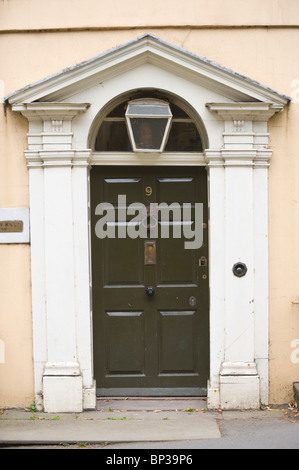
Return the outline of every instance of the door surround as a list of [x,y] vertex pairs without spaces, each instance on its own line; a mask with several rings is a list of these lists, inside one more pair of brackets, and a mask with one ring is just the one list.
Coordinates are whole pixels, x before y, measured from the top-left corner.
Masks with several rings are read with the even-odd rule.
[[[268,145],[268,120],[287,105],[289,99],[273,90],[150,35],[140,38],[18,91],[5,99],[15,112],[21,113],[29,122],[28,147],[24,152],[29,171],[33,331],[34,353],[35,400],[38,407],[49,412],[79,411],[95,408],[96,387],[93,379],[91,322],[92,308],[90,298],[89,165],[133,165],[137,164],[206,166],[208,174],[209,214],[210,343],[210,376],[208,384],[208,408],[236,409],[257,408],[268,401],[268,191],[267,187],[268,167],[272,152]],[[191,157],[181,154],[143,156],[139,154],[99,155],[90,150],[89,137],[102,108],[114,98],[126,92],[142,88],[164,89],[189,103],[204,124],[209,144],[203,153]],[[247,265],[246,275],[240,278],[233,267],[241,262]]]

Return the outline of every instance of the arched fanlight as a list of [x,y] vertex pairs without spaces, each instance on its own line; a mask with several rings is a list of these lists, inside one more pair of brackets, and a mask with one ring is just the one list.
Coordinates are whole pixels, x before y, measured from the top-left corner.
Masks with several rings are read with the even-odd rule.
[[148,98],[146,99],[139,99],[128,102],[126,113],[125,115],[132,147],[135,152],[163,152],[169,131],[172,115],[169,104],[165,101]]

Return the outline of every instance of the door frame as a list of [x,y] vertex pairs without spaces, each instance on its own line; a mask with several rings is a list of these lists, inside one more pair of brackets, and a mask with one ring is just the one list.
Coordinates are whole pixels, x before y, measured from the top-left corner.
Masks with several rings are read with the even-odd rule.
[[[267,402],[268,392],[268,245],[267,241],[268,223],[268,167],[272,151],[264,146],[268,141],[268,135],[265,131],[269,117],[277,111],[262,103],[251,103],[241,109],[236,103],[206,105],[212,114],[219,116],[207,123],[215,139],[220,141],[220,148],[206,149],[201,155],[151,155],[151,165],[206,166],[208,174],[209,227],[210,347],[210,377],[207,387],[209,408],[258,408],[260,401]],[[89,169],[91,165],[149,165],[149,159],[133,154],[100,155],[89,150],[61,149],[61,139],[68,139],[68,135],[58,129],[50,135],[57,148],[25,152],[29,170],[30,188],[31,257],[34,342],[35,402],[47,411],[79,411],[96,408],[96,386],[93,375],[92,344],[92,318],[90,265],[89,202]],[[87,105],[70,106],[66,103],[35,103],[22,106],[22,112],[32,124],[33,132],[28,134],[28,142],[35,138],[36,121],[56,122],[63,115],[62,125],[69,127],[74,116],[87,111]],[[246,262],[248,274],[241,278],[234,276],[232,269],[237,262]],[[238,126],[241,121],[252,129],[251,134]],[[68,332],[68,342],[62,341],[60,330]],[[78,119],[73,127],[75,136],[81,126]],[[66,227],[63,231],[56,231],[57,226]]]

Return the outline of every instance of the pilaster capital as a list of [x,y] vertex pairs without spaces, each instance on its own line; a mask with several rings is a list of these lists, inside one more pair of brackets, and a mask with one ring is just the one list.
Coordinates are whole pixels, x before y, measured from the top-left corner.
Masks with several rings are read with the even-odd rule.
[[27,161],[27,165],[29,169],[35,168],[58,167],[89,167],[91,161],[92,153],[90,149],[82,150],[34,150],[36,151],[28,150],[24,150],[25,157]]
[[261,102],[233,102],[231,103],[206,103],[206,106],[210,111],[215,112],[225,121],[234,121],[234,125],[238,128],[242,128],[244,124],[243,121],[268,121],[275,113],[283,110],[283,105]]
[[71,120],[79,113],[85,112],[90,105],[89,103],[75,103],[53,102],[36,102],[32,103],[28,103],[16,104],[12,106],[12,110],[20,113],[29,120],[33,118],[39,117],[44,120],[52,120],[56,121],[67,120]]
[[223,143],[219,150],[205,150],[205,158],[209,167],[222,166],[233,166],[263,168],[268,167],[272,152],[268,147],[269,134],[267,130],[268,120],[276,113],[283,109],[282,105],[264,102],[234,102],[230,103],[207,103],[206,106],[211,112],[217,113],[224,122],[222,135]]
[[246,149],[239,148],[229,149],[223,148],[218,150],[216,149],[206,149],[204,153],[204,157],[208,168],[230,167],[234,166],[243,167],[266,168],[269,166],[269,162],[272,155],[272,150],[267,148],[263,149],[256,148]]
[[63,165],[72,164],[73,160],[73,140],[72,121],[75,116],[86,111],[89,106],[89,103],[60,103],[50,102],[48,103],[37,102],[33,103],[25,103],[13,105],[12,110],[21,113],[29,121],[28,142],[28,150],[25,151],[25,156],[30,167],[37,166],[53,165],[55,161],[57,165]]

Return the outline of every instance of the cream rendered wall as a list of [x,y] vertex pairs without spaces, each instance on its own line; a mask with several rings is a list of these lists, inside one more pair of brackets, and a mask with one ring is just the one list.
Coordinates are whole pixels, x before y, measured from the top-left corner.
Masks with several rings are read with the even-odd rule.
[[[26,244],[13,245],[0,244],[0,338],[2,349],[0,356],[0,407],[18,407],[27,406],[34,400],[33,387],[32,323],[31,314],[30,246]],[[27,126],[25,121],[17,119],[10,113],[5,112],[1,105],[0,132],[0,207],[28,207],[28,176],[26,164],[22,155],[26,139]]]
[[[266,0],[262,2],[255,0],[221,0],[149,1],[140,10],[140,3],[134,0],[109,2],[90,0],[49,0],[0,0],[0,95],[6,95],[26,85],[137,37],[147,32],[236,71],[295,98],[292,104],[281,114],[274,116],[270,123],[270,145],[274,151],[269,172],[269,235],[270,371],[270,403],[284,403],[292,399],[292,383],[299,380],[299,355],[292,346],[299,337],[299,303],[299,254],[299,219],[298,215],[299,195],[299,162],[297,146],[299,122],[299,72],[298,61],[299,39],[299,2],[295,0]],[[25,406],[31,403],[33,395],[31,298],[30,293],[30,249],[28,245],[1,245],[0,250],[0,338],[5,344],[5,362],[0,364],[0,407]],[[26,146],[27,121],[1,106],[0,121],[0,207],[29,207],[28,174],[23,151]]]
[[298,4],[297,0],[228,0],[178,0],[149,0],[141,5],[138,0],[112,0],[108,2],[101,0],[49,0],[1,0],[0,28],[7,30],[19,28],[23,29],[58,28],[74,27],[81,28],[91,27],[96,28],[107,28],[116,27],[120,28],[160,26],[167,26],[172,25],[182,27],[189,25],[193,26],[244,25],[294,25],[298,19]]

